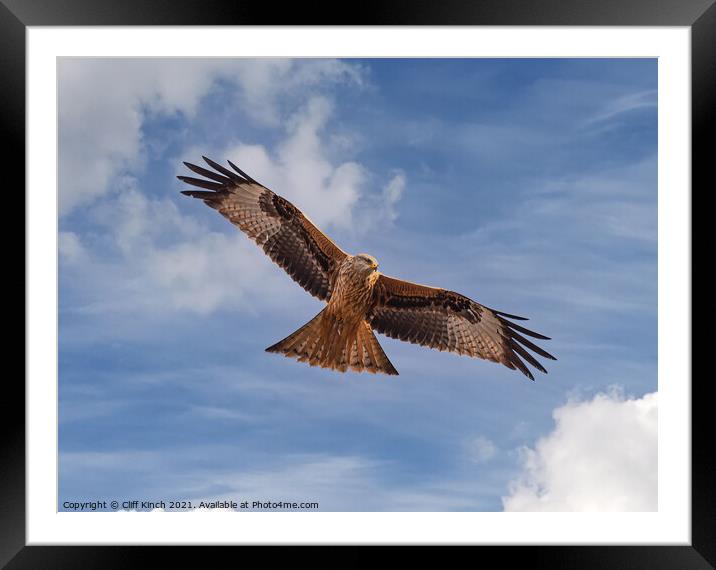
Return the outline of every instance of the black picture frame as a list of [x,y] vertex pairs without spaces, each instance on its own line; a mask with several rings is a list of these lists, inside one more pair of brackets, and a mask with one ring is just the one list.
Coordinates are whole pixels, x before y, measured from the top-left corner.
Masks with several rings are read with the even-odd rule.
[[[5,193],[25,185],[25,106],[25,43],[27,26],[206,25],[464,25],[653,26],[687,26],[691,28],[692,84],[692,188],[714,189],[713,158],[708,150],[716,112],[716,9],[713,0],[601,0],[515,0],[416,2],[363,2],[353,5],[360,9],[347,11],[341,3],[286,4],[279,10],[266,3],[240,1],[192,0],[155,1],[125,0],[121,3],[104,0],[0,0],[0,76],[2,80],[0,113],[5,144]],[[714,493],[716,466],[714,445],[707,422],[711,401],[707,396],[708,375],[692,383],[692,540],[689,546],[559,546],[483,547],[500,556],[501,564],[528,562],[531,566],[555,568],[713,568],[716,564],[716,497]],[[41,568],[139,566],[150,551],[160,550],[165,563],[178,553],[186,564],[196,557],[206,559],[206,551],[190,548],[98,546],[25,546],[25,389],[16,376],[6,373],[1,413],[4,422],[0,482],[3,497],[0,506],[0,563],[10,568]],[[19,200],[15,199],[11,205],[16,212]]]

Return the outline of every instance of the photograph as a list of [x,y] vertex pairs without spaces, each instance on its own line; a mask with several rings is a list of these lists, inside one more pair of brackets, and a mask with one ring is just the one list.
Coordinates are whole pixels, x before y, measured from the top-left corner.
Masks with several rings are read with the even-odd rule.
[[180,512],[658,512],[658,302],[659,59],[655,57],[295,57],[57,57],[57,512]]

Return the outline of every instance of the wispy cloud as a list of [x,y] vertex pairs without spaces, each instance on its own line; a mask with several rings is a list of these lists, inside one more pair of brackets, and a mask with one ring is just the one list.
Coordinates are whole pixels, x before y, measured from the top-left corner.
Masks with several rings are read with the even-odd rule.
[[608,101],[602,110],[592,116],[584,122],[585,126],[590,126],[596,123],[601,123],[612,120],[622,114],[641,109],[650,108],[655,109],[657,106],[657,90],[647,90],[627,94]]
[[86,252],[79,236],[74,232],[67,231],[58,233],[58,251],[61,258],[68,263],[78,263],[84,261],[86,254]]
[[[252,510],[262,510],[250,505],[254,502],[317,502],[319,512],[336,511],[356,512],[373,511],[417,511],[482,510],[490,504],[490,495],[500,490],[493,473],[482,482],[457,479],[431,479],[409,483],[394,481],[385,476],[396,467],[391,461],[371,459],[360,455],[286,454],[277,459],[252,455],[236,465],[207,469],[201,466],[209,453],[228,457],[236,450],[213,446],[204,450],[184,448],[177,457],[195,458],[171,461],[142,452],[133,451],[110,454],[62,453],[61,462],[64,477],[82,471],[98,474],[112,472],[143,479],[145,492],[154,500],[173,499],[189,500],[194,503],[232,500],[240,503],[247,500]],[[114,489],[112,498],[125,500],[123,489]]]
[[468,441],[466,446],[468,455],[471,460],[477,463],[484,463],[489,461],[494,458],[497,452],[497,449],[494,443],[488,438],[484,436],[478,436]]

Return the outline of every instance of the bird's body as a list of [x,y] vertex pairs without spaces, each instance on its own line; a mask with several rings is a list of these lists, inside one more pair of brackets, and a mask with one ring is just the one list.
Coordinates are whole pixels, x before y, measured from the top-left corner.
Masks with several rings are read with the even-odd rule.
[[270,352],[278,352],[315,366],[334,369],[343,372],[349,369],[356,371],[380,372],[392,375],[398,374],[380,346],[366,318],[374,302],[373,289],[380,275],[376,270],[377,262],[365,254],[357,256],[347,256],[338,268],[334,286],[326,307],[315,318],[293,334],[266,350]]
[[342,371],[350,370],[398,375],[372,331],[409,342],[501,363],[511,369],[518,369],[530,379],[534,379],[522,359],[543,372],[547,372],[526,348],[546,358],[555,358],[519,333],[539,339],[548,338],[507,320],[523,318],[490,309],[458,293],[389,277],[378,272],[376,259],[368,254],[348,255],[321,231],[294,205],[257,182],[230,162],[234,172],[204,157],[215,172],[186,162],[187,167],[207,179],[179,176],[182,181],[209,191],[184,190],[183,194],[204,200],[207,205],[217,210],[263,248],[264,252],[306,290],[326,303],[326,307],[310,321],[289,336],[267,349],[312,365]]
[[380,274],[376,270],[377,262],[367,262],[363,261],[365,254],[358,256],[349,256],[345,258],[339,267],[335,285],[327,305],[326,310],[337,317],[349,320],[365,317],[371,305],[373,288]]

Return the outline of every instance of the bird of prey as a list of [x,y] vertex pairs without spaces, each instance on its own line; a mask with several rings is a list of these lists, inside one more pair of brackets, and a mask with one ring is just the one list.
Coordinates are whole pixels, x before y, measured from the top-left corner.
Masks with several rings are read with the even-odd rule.
[[203,190],[185,190],[182,194],[199,199],[220,213],[260,246],[266,254],[307,291],[328,304],[313,319],[279,342],[266,349],[309,364],[343,372],[347,370],[394,375],[398,374],[375,337],[374,331],[408,342],[500,363],[513,370],[517,369],[530,379],[535,380],[524,361],[545,374],[545,369],[527,349],[545,358],[555,360],[553,356],[522,335],[544,340],[549,339],[511,321],[527,319],[489,308],[453,291],[418,284],[387,276],[377,271],[378,263],[374,257],[364,253],[353,255],[346,253],[327,236],[298,208],[251,177],[228,160],[231,170],[207,158],[202,158],[213,170],[185,162],[186,167],[203,178],[178,176],[179,180]]

